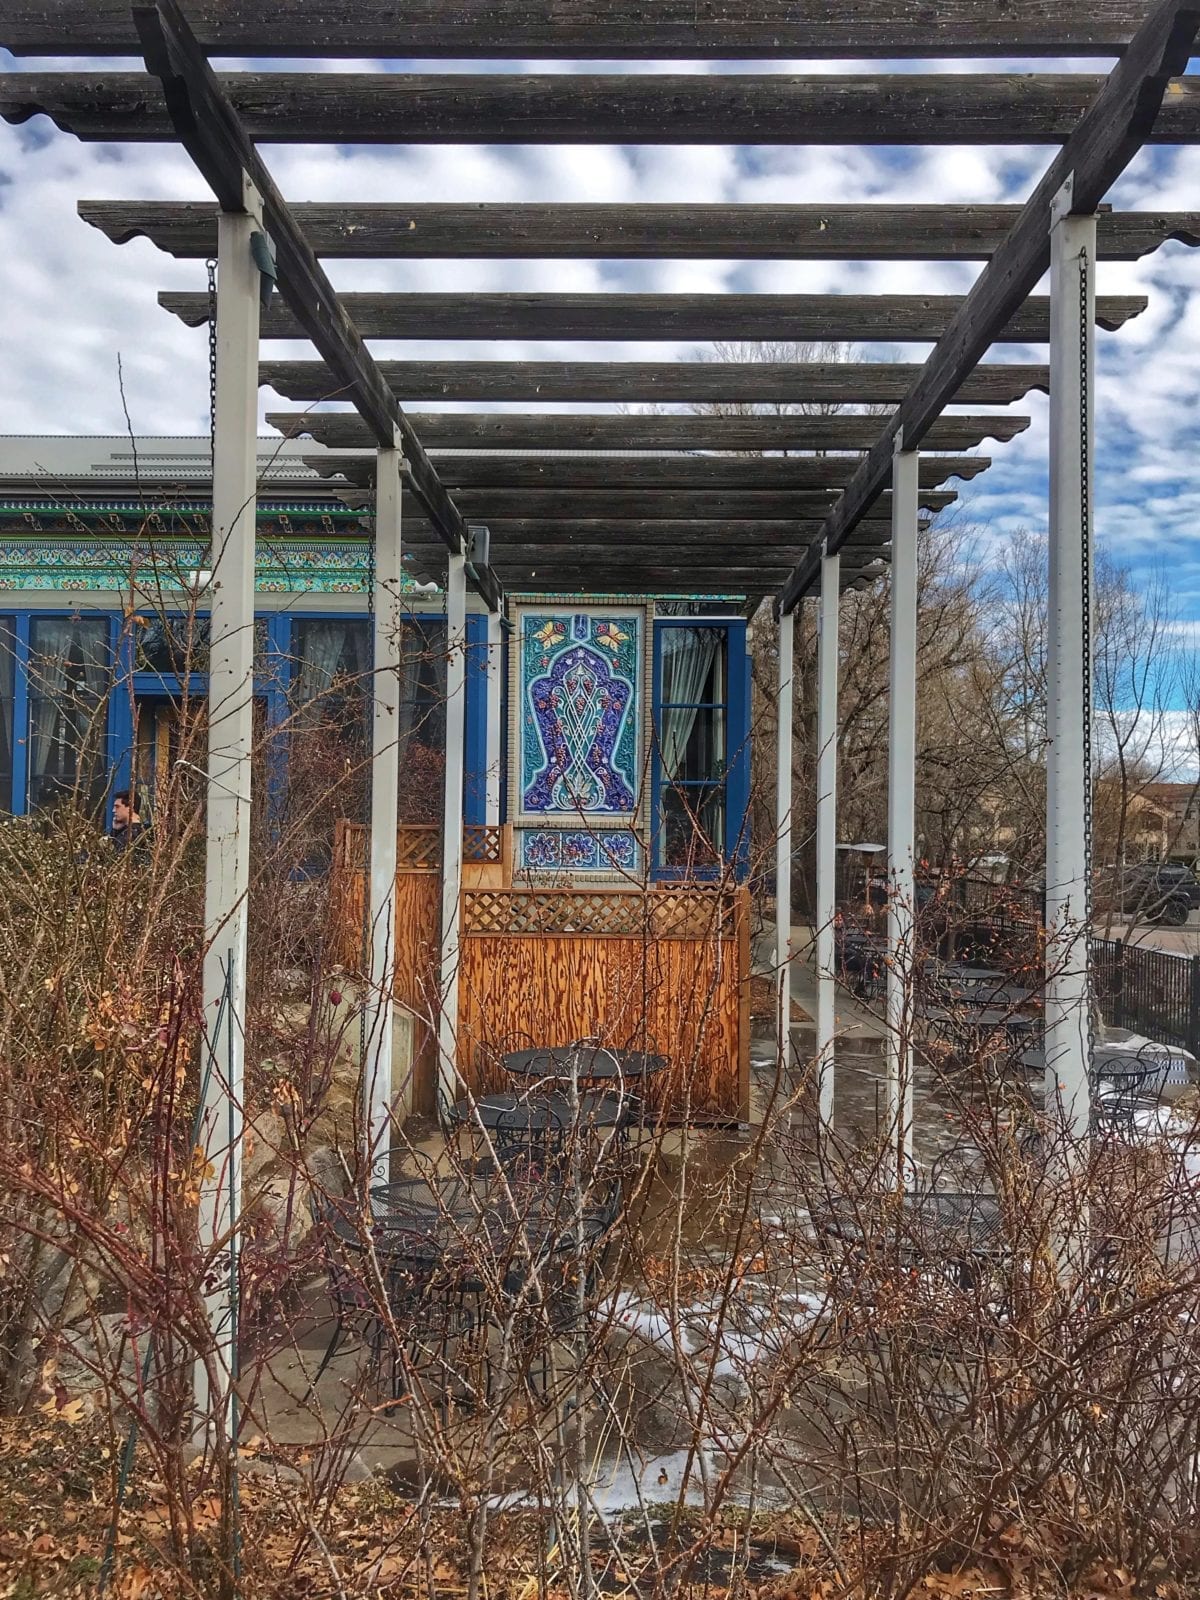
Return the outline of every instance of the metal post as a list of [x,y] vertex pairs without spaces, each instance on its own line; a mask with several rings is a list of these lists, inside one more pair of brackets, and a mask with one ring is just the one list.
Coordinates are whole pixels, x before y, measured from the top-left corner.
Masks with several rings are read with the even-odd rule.
[[1056,1108],[1065,1131],[1082,1143],[1089,1129],[1090,1005],[1089,956],[1092,683],[1091,678],[1091,505],[1092,501],[1095,217],[1070,215],[1070,180],[1053,204],[1051,221],[1050,430],[1050,501],[1047,683],[1048,713],[1046,913],[1046,1106]]
[[793,679],[795,612],[780,616],[778,644],[777,745],[776,842],[776,934],[775,958],[779,990],[780,1048],[784,1065],[790,1065],[791,977],[791,881],[793,814],[792,794],[793,718]]
[[500,613],[489,611],[487,619],[486,708],[485,824],[494,828],[501,823],[502,764],[503,662],[504,657]]
[[887,1046],[886,1117],[898,1185],[905,1185],[912,1167],[912,1123],[915,800],[918,509],[918,451],[904,451],[899,435],[893,463],[892,556],[889,702],[888,863],[889,870],[887,983],[886,988]]
[[259,196],[247,182],[244,213],[219,215],[211,575],[205,594],[210,608],[205,906],[205,949],[202,980],[204,1049],[202,1098],[198,1124],[201,1180],[197,1222],[200,1259],[205,1262],[205,1307],[213,1338],[213,1374],[221,1395],[213,1396],[204,1361],[196,1360],[194,1392],[201,1428],[211,1432],[216,1423],[214,1400],[228,1406],[235,1371],[236,1285],[227,1254],[211,1259],[238,1227],[241,1197],[247,922],[250,869],[250,807],[254,672],[254,601],[259,318],[259,274],[251,256],[251,235],[258,226]]
[[834,1111],[834,1049],[836,996],[835,975],[836,960],[835,939],[836,891],[840,557],[836,551],[822,558],[818,640],[818,664],[815,928],[816,1009],[816,1054],[819,1078],[819,1118],[822,1131],[832,1130]]
[[363,1111],[367,1161],[372,1181],[388,1180],[387,1152],[393,1102],[394,1008],[396,945],[396,895],[402,599],[401,450],[397,447],[377,451],[373,620],[372,725],[368,919],[369,977],[363,1044]]
[[466,665],[466,580],[464,555],[448,555],[447,598],[447,682],[445,783],[442,852],[442,919],[438,1091],[439,1111],[444,1112],[456,1097],[458,1078],[456,1059],[457,1037],[459,942],[461,911]]

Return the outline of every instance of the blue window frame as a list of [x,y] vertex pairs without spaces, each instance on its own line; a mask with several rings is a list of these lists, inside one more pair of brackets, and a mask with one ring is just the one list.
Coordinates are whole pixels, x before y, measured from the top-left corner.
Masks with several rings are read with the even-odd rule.
[[68,795],[74,795],[104,815],[116,763],[112,694],[120,620],[112,614],[63,609],[10,613],[0,616],[0,809],[20,815]]
[[[129,625],[121,613],[64,609],[0,612],[0,809],[23,815],[76,782],[109,820],[112,792],[130,785],[137,771],[139,705],[161,709],[207,696],[207,615],[201,614],[189,625],[184,617],[171,615]],[[271,745],[268,780],[273,810],[284,806],[287,786],[288,731],[296,726],[304,661],[302,630],[326,625],[327,635],[319,641],[326,655],[335,644],[327,625],[345,633],[354,659],[344,689],[362,708],[362,754],[369,750],[371,619],[366,614],[278,612],[257,618],[255,695],[265,710],[265,726],[281,734]],[[417,614],[405,621],[406,667],[402,697],[402,820],[422,821],[431,807],[441,818],[440,775],[445,766],[445,618],[436,614]],[[486,756],[486,698],[480,660],[476,672],[469,671],[466,698],[466,791],[469,821],[484,792],[482,771]],[[486,636],[485,618],[468,617],[468,643]],[[405,816],[405,797],[421,815]]]
[[749,686],[745,620],[741,618],[657,620],[653,667],[653,747],[651,781],[651,873],[657,880],[716,879],[731,866],[740,877],[748,859],[746,828],[749,785]]

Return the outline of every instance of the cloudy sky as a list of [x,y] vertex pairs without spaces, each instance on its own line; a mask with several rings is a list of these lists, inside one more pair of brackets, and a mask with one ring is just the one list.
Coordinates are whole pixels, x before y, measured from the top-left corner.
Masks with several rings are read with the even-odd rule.
[[[0,304],[4,309],[0,433],[115,432],[124,428],[116,365],[120,353],[131,420],[140,433],[206,433],[205,337],[156,309],[157,289],[201,287],[203,267],[167,259],[142,240],[117,248],[75,216],[79,198],[207,198],[206,188],[182,152],[168,147],[83,145],[40,118],[17,129],[0,122]],[[266,151],[274,174],[290,199],[779,202],[999,202],[1025,199],[1053,153],[1046,148],[418,147],[404,149],[277,147]],[[1141,262],[1101,266],[1100,292],[1147,294],[1150,309],[1117,334],[1099,333],[1098,529],[1107,550],[1140,573],[1167,570],[1185,637],[1200,624],[1200,482],[1195,481],[1200,358],[1200,253],[1171,242]],[[552,262],[334,263],[334,282],[346,288],[858,292],[962,292],[978,270],[974,264],[902,263]],[[962,489],[963,513],[988,543],[1045,523],[1045,398],[1034,394],[1018,408],[1031,410],[1035,426],[1008,446],[994,448],[996,467]],[[1123,208],[1200,210],[1200,149],[1151,149],[1138,156],[1109,198]],[[698,354],[696,345],[378,344],[378,354],[418,356],[684,358]],[[1104,71],[1107,62],[933,63],[944,70]],[[803,72],[904,70],[914,63],[764,63],[762,70]],[[26,71],[78,64],[12,59],[0,50],[0,69]],[[1005,345],[996,354],[1012,360],[1044,360],[1045,351]],[[561,63],[502,63],[495,70],[572,71]],[[917,360],[926,350],[912,345],[881,353]],[[421,70],[475,70],[479,64],[439,62]],[[679,64],[641,63],[635,70],[681,70]],[[361,70],[379,63],[347,62],[329,70]],[[307,347],[276,345],[276,353],[304,355]],[[578,70],[607,70],[620,64],[592,63]],[[278,402],[264,390],[264,409]]]

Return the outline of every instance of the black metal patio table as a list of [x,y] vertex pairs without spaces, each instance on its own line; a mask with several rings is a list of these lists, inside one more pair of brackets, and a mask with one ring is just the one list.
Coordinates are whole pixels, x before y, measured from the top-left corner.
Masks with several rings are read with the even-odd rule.
[[[570,1200],[559,1181],[542,1173],[536,1183],[516,1186],[493,1175],[448,1174],[404,1178],[371,1189],[369,1222],[348,1200],[331,1209],[331,1229],[342,1244],[364,1247],[368,1238],[378,1255],[390,1263],[405,1261],[420,1265],[459,1268],[474,1264],[536,1262],[576,1244],[575,1223]],[[595,1240],[603,1224],[599,1212],[585,1215],[585,1242]]]
[[862,1199],[834,1195],[816,1222],[826,1236],[865,1247],[876,1240],[884,1243],[889,1220],[896,1225],[901,1262],[907,1267],[922,1265],[946,1273],[954,1286],[968,1290],[977,1284],[983,1264],[1002,1262],[1011,1253],[1004,1234],[1000,1201],[994,1194],[974,1191],[923,1190],[904,1192],[897,1217],[895,1195],[877,1195]]
[[591,1089],[581,1090],[573,1107],[571,1096],[560,1090],[539,1090],[532,1088],[521,1093],[503,1092],[457,1101],[450,1107],[449,1120],[460,1128],[486,1131],[495,1140],[496,1150],[502,1161],[520,1160],[537,1164],[540,1157],[550,1165],[558,1158],[571,1135],[576,1134],[600,1143],[627,1144],[629,1127],[637,1120],[638,1104],[631,1095]]
[[948,1043],[967,1043],[977,1048],[986,1037],[1002,1035],[1007,1046],[1013,1047],[1028,1043],[1042,1036],[1044,1025],[1042,1014],[1015,1011],[1008,1007],[965,1003],[957,1007],[941,1005],[925,1008],[920,1014],[929,1034]]
[[[527,1130],[535,1135],[565,1129],[571,1125],[573,1114],[570,1096],[561,1090],[550,1091],[502,1092],[486,1095],[476,1100],[462,1099],[454,1103],[449,1114],[452,1121],[462,1126],[481,1126],[491,1132],[506,1128]],[[617,1127],[623,1116],[621,1099],[617,1094],[588,1090],[580,1093],[578,1121],[581,1125],[602,1128]]]
[[499,1061],[503,1070],[513,1076],[538,1081],[573,1081],[619,1083],[644,1081],[666,1070],[668,1062],[665,1056],[644,1051],[608,1048],[591,1042],[521,1050],[504,1054]]
[[[620,1187],[609,1184],[578,1213],[575,1199],[550,1172],[523,1184],[512,1174],[483,1176],[448,1173],[406,1178],[370,1189],[365,1207],[353,1196],[327,1204],[322,1217],[331,1238],[331,1269],[355,1289],[358,1303],[371,1312],[374,1328],[370,1343],[379,1357],[392,1330],[379,1319],[369,1293],[338,1263],[374,1254],[401,1346],[410,1346],[414,1363],[433,1360],[448,1394],[458,1370],[450,1360],[451,1341],[475,1335],[494,1318],[493,1298],[515,1296],[538,1269],[551,1269],[544,1285],[553,1306],[570,1278],[570,1256],[575,1250],[586,1253],[585,1282],[597,1271],[619,1211]],[[345,1330],[347,1311],[334,1283],[337,1326],[313,1383],[328,1364]],[[392,1355],[392,1395],[398,1395],[403,1363],[398,1349]]]

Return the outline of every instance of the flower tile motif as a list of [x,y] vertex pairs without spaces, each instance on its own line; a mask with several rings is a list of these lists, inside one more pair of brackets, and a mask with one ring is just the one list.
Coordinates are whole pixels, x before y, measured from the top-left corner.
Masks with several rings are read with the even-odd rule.
[[622,873],[637,875],[641,870],[641,845],[635,834],[627,830],[586,831],[558,828],[520,829],[518,861],[521,868],[528,871],[584,873]]

